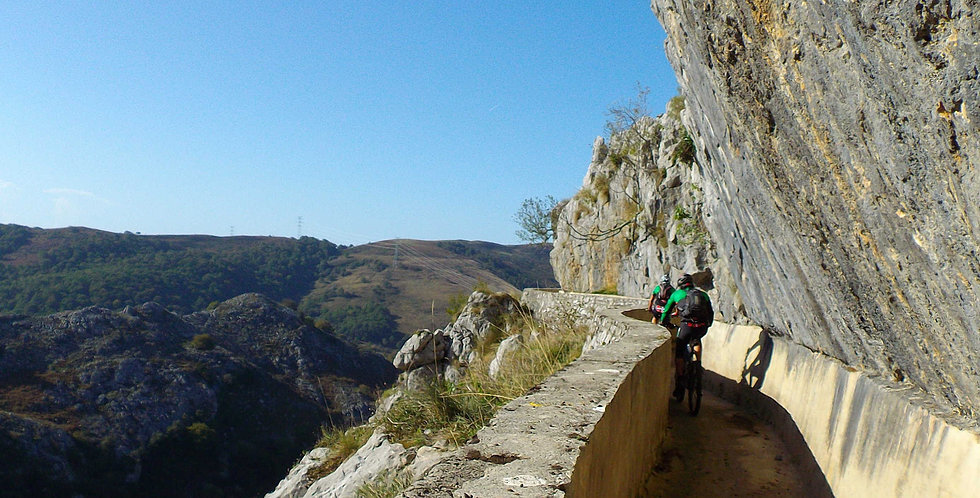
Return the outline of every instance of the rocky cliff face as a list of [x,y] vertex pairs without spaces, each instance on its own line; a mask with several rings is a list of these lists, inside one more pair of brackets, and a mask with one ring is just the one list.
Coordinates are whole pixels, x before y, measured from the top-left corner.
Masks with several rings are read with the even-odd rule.
[[975,420],[980,412],[980,262],[977,249],[980,244],[980,138],[976,132],[980,115],[980,28],[972,2],[948,0],[882,2],[711,1],[654,0],[652,7],[668,33],[667,52],[687,100],[689,123],[696,137],[699,163],[705,166],[704,197],[705,223],[720,256],[728,263],[748,315],[757,322],[853,366],[901,381],[909,381],[939,398],[942,404]]
[[253,495],[269,486],[288,463],[306,446],[329,416],[338,424],[360,421],[374,412],[370,391],[394,380],[394,370],[382,356],[364,353],[326,332],[308,326],[297,313],[254,293],[224,302],[212,310],[181,317],[152,302],[116,312],[97,307],[34,318],[0,317],[0,443],[5,459],[0,472],[12,496],[143,496],[147,493],[164,496],[210,495],[217,488],[236,495]]
[[[700,284],[709,288],[724,319],[739,321],[742,314],[771,331],[872,374],[917,386],[936,398],[936,409],[976,420],[980,411],[980,259],[980,197],[978,115],[980,108],[980,26],[967,1],[848,2],[732,1],[686,2],[655,0],[652,6],[668,33],[667,51],[687,101],[679,116],[696,147],[696,162],[678,167],[676,151],[687,133],[667,115],[645,125],[646,150],[613,137],[610,144],[598,140],[582,190],[562,209],[552,263],[563,288],[580,291],[615,290],[624,295],[647,296],[661,271],[698,273]],[[640,166],[630,172],[622,164]]]
[[557,217],[556,240],[550,257],[555,274],[563,289],[581,292],[611,291],[626,296],[648,297],[664,273],[676,280],[683,273],[693,274],[698,285],[710,292],[717,303],[716,309],[729,321],[738,321],[743,318],[741,302],[724,260],[718,258],[706,227],[709,214],[704,209],[705,197],[703,189],[705,167],[694,159],[693,138],[680,120],[685,113],[683,97],[673,99],[667,112],[655,118],[638,119],[629,128],[613,134],[608,142],[600,137],[595,140],[592,159],[580,191],[561,208]]

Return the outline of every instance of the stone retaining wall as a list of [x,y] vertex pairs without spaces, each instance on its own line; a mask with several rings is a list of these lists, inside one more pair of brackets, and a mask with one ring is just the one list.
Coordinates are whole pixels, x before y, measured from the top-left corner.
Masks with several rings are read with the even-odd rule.
[[959,427],[935,416],[923,406],[923,400],[910,386],[864,375],[830,358],[779,338],[769,338],[759,327],[730,325],[716,322],[703,340],[705,368],[731,381],[722,385],[729,396],[752,398],[745,392],[751,390],[772,400],[790,415],[834,493],[837,497],[866,496],[942,496],[959,497],[976,496],[980,487],[980,440],[975,427]]
[[634,309],[645,309],[648,303],[647,299],[611,295],[568,292],[560,290],[525,289],[521,302],[532,310],[536,318],[545,321],[570,321],[584,326],[591,332],[582,350],[589,351],[608,344],[624,335],[624,324],[632,322],[628,321],[603,319],[602,310],[616,309],[620,311]]
[[582,356],[525,395],[503,406],[488,426],[452,456],[437,465],[401,494],[405,497],[458,496],[490,497],[496,496],[553,497],[635,496],[660,456],[666,429],[672,359],[669,338],[664,329],[624,316],[624,311],[646,306],[645,300],[529,290],[523,300],[538,317],[573,321],[588,327],[595,335],[619,338],[603,346],[586,350]]

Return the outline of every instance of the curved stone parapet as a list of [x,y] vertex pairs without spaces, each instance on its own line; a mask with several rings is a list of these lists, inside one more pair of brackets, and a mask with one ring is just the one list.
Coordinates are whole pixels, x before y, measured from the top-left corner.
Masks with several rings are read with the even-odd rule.
[[625,310],[645,308],[648,303],[647,299],[612,295],[569,292],[561,290],[527,289],[523,292],[522,301],[534,313],[535,317],[543,321],[573,323],[587,328],[589,335],[583,347],[583,352],[592,350],[608,344],[625,334],[626,324],[635,325],[635,320],[623,321],[618,319],[608,320],[600,313],[604,310]]
[[666,429],[672,361],[669,337],[662,328],[624,316],[623,311],[636,308],[636,299],[539,291],[526,291],[524,301],[536,314],[548,316],[547,308],[556,313],[552,318],[569,319],[588,326],[592,334],[614,335],[616,339],[601,347],[591,349],[527,394],[503,406],[489,425],[451,457],[438,464],[400,495],[405,497],[458,496],[582,496],[635,496],[659,457]]

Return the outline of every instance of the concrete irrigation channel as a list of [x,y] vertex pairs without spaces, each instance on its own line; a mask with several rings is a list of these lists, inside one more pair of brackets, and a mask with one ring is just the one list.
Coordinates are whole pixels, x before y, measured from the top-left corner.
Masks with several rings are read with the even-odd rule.
[[[698,415],[692,416],[688,410],[686,398],[680,402],[672,399],[669,404],[667,429],[660,461],[651,471],[639,496],[648,497],[666,497],[803,496],[816,498],[833,496],[832,491],[797,428],[780,417],[771,417],[773,406],[754,412],[722,398],[712,391],[720,391],[730,395],[734,388],[717,374],[706,372],[706,388]],[[623,315],[648,323],[652,316],[644,310],[631,310]],[[722,352],[705,350],[705,354],[725,354]]]
[[508,403],[478,435],[402,493],[408,498],[441,496],[608,497],[667,496],[909,496],[975,496],[980,484],[980,435],[975,428],[938,415],[924,404],[913,387],[868,375],[827,356],[765,333],[760,327],[715,322],[704,339],[705,395],[699,415],[691,417],[685,405],[672,400],[673,349],[668,331],[644,318],[646,299],[528,289],[522,300],[541,321],[572,321],[590,331],[581,357],[526,394]]
[[822,487],[814,478],[812,456],[785,440],[779,429],[756,416],[710,392],[705,392],[700,413],[696,416],[690,415],[685,404],[672,401],[670,405],[668,428],[661,461],[652,470],[640,495],[647,497],[672,497],[795,496],[818,497],[833,496],[822,479]]

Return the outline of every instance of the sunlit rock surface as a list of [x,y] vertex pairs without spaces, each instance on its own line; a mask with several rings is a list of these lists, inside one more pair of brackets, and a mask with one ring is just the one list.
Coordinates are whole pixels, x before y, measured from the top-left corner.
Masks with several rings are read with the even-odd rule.
[[691,2],[655,0],[652,7],[668,33],[667,52],[687,101],[686,117],[698,145],[698,162],[704,166],[704,220],[719,255],[726,260],[749,318],[814,350],[820,351],[861,369],[917,385],[937,398],[940,405],[975,421],[980,407],[980,315],[980,266],[977,249],[980,238],[980,141],[976,132],[980,105],[978,24],[971,1],[848,2],[734,1]]

